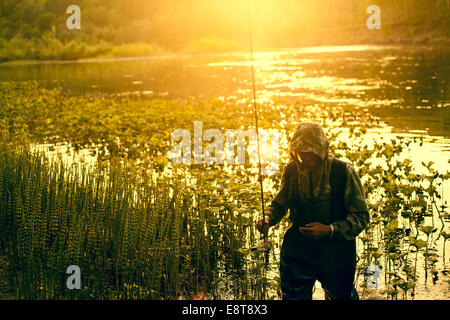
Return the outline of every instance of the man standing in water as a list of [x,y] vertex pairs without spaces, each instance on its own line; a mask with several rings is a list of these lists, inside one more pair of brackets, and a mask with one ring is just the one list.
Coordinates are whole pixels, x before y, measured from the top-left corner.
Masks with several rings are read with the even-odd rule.
[[286,214],[289,208],[290,225],[284,236],[280,260],[281,289],[283,299],[290,300],[294,299],[311,300],[313,286],[316,280],[320,281],[328,299],[358,299],[358,295],[353,285],[356,263],[356,245],[355,238],[365,228],[369,221],[369,215],[362,186],[359,177],[352,166],[329,155],[329,143],[321,126],[314,123],[303,123],[298,125],[290,143],[290,155],[292,159],[283,170],[280,190],[268,207],[266,219],[264,223],[262,219],[258,221],[257,227],[260,232],[267,233],[270,227],[276,225]]

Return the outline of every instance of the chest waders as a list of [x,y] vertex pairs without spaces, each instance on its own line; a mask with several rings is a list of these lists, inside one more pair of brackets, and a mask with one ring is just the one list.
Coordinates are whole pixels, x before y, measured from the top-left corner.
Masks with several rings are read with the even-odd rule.
[[357,294],[353,284],[356,262],[356,241],[333,238],[309,239],[305,237],[298,231],[298,227],[316,221],[327,225],[335,221],[344,219],[346,215],[344,200],[344,193],[347,176],[346,164],[334,158],[330,174],[330,182],[331,192],[327,195],[313,199],[300,196],[298,190],[298,179],[297,168],[294,162],[290,163],[287,169],[287,174],[289,178],[289,195],[291,227],[285,233],[281,250],[280,264],[281,286],[283,294],[283,299],[312,299],[312,288],[316,280],[320,281],[328,299],[346,299],[357,298]]

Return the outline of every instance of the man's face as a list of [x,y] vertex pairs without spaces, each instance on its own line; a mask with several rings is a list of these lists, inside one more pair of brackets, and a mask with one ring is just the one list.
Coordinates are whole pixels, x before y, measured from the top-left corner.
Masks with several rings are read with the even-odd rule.
[[312,168],[316,166],[320,163],[321,159],[320,157],[315,154],[311,152],[296,152],[296,155],[301,159],[295,159],[299,162],[305,167],[308,168]]

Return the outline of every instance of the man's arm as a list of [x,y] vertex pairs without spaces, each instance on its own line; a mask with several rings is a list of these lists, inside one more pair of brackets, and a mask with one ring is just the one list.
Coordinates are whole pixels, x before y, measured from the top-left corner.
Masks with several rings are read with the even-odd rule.
[[346,166],[347,176],[346,186],[344,194],[345,209],[348,215],[342,220],[333,222],[330,226],[332,230],[331,233],[331,237],[349,240],[355,239],[364,229],[369,222],[369,215],[365,200],[364,190],[359,177],[353,167],[348,162]]
[[289,179],[292,170],[296,170],[295,164],[291,160],[284,168],[281,177],[281,185],[277,194],[270,204],[267,209],[267,215],[269,218],[269,226],[273,226],[279,223],[286,214],[289,207]]

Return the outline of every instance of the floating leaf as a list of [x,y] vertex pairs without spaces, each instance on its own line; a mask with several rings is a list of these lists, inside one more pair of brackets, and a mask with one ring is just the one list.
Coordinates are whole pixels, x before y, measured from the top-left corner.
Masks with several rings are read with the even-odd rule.
[[441,231],[440,234],[441,235],[443,236],[446,241],[450,236],[450,233],[446,233],[445,231]]
[[427,243],[424,241],[420,239],[415,239],[410,237],[410,240],[411,244],[419,250],[420,249],[427,246]]
[[237,251],[245,255],[248,255],[249,254],[251,250],[250,249],[240,248],[235,251]]
[[419,229],[429,236],[432,233],[436,232],[437,230],[438,229],[431,226],[423,226]]

